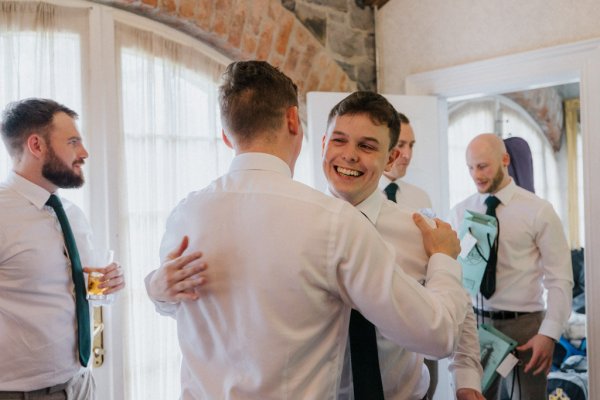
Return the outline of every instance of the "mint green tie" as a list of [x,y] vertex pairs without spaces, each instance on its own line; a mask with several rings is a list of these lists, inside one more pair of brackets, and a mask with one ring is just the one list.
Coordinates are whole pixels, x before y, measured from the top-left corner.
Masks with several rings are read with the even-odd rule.
[[86,297],[86,292],[85,283],[82,266],[73,233],[60,199],[56,195],[52,194],[46,204],[54,209],[61,227],[68,255],[71,261],[72,277],[74,283],[75,291],[76,309],[78,329],[79,359],[82,366],[87,366],[91,351],[91,340],[90,323],[89,306]]

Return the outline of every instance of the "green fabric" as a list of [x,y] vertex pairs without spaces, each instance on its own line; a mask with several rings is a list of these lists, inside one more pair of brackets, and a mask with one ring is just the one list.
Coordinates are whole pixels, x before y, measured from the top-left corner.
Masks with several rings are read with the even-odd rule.
[[46,204],[54,209],[60,224],[69,258],[71,261],[72,274],[75,290],[76,309],[78,329],[79,359],[82,366],[87,366],[91,351],[91,340],[90,323],[89,306],[86,297],[86,290],[84,277],[81,263],[74,236],[64,209],[60,200],[56,195],[52,194]]

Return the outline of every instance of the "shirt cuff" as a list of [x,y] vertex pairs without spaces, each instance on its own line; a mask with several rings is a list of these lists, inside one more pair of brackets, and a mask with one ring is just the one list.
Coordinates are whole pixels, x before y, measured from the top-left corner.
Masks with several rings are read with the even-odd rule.
[[468,388],[469,389],[473,389],[481,392],[481,378],[478,372],[472,370],[467,368],[458,368],[454,370],[453,377],[453,381],[455,390]]
[[152,271],[145,277],[144,281],[149,298],[154,303],[156,311],[161,315],[174,317],[176,313],[179,303],[177,302],[169,302],[161,301],[151,298],[148,290],[150,281],[153,275],[157,271]]
[[427,270],[427,276],[430,277],[432,273],[438,270],[442,270],[454,276],[461,282],[462,280],[462,268],[459,262],[455,259],[445,254],[441,253],[435,253],[430,257],[429,264]]
[[562,334],[563,330],[563,325],[551,320],[544,319],[539,329],[538,333],[549,337],[557,341],[559,340]]

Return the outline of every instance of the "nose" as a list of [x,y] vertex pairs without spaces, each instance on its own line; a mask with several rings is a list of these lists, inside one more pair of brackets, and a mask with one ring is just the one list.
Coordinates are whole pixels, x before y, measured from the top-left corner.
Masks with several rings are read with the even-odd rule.
[[83,159],[87,159],[89,155],[89,154],[85,147],[82,145],[79,153],[79,157]]
[[348,162],[354,162],[358,161],[358,155],[357,151],[353,148],[350,148],[345,150],[342,156],[343,159]]

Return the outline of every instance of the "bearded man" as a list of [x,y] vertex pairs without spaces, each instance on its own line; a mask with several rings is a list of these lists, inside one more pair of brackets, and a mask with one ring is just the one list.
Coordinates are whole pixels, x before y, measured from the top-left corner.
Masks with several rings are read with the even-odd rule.
[[560,219],[549,202],[524,189],[517,186],[507,172],[510,159],[503,141],[495,134],[482,134],[471,140],[466,152],[466,163],[478,192],[455,206],[451,212],[451,223],[456,230],[462,221],[466,209],[494,216],[498,219],[498,241],[488,263],[480,293],[472,299],[479,321],[493,326],[518,342],[519,366],[505,379],[497,379],[484,395],[488,399],[500,399],[500,385],[504,384],[513,399],[541,399],[547,397],[546,390],[547,376],[551,366],[554,347],[570,314],[573,284],[570,254]]
[[0,399],[90,400],[94,398],[94,384],[89,367],[91,356],[90,309],[86,297],[84,272],[97,271],[104,273],[101,285],[106,295],[124,288],[123,272],[118,264],[92,268],[81,268],[91,259],[91,230],[82,211],[70,202],[57,196],[56,191],[60,188],[76,188],[83,185],[84,177],[82,167],[88,154],[75,123],[77,113],[50,99],[27,99],[9,104],[2,115],[1,128],[2,138],[14,165],[5,181],[0,184],[0,355]]

